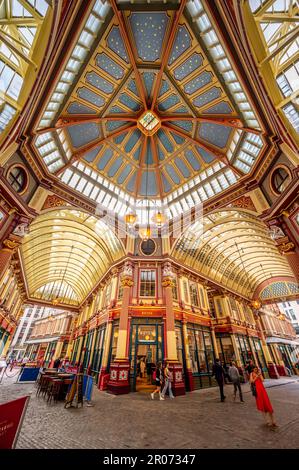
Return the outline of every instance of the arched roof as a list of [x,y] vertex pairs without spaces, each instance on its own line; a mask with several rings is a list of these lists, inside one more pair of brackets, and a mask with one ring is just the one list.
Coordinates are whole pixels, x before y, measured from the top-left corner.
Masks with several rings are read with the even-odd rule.
[[120,259],[125,253],[122,244],[110,228],[103,222],[81,211],[73,209],[61,209],[50,211],[38,216],[30,227],[30,233],[26,235],[21,250],[23,265],[25,272],[25,276],[30,297],[52,301],[58,298],[63,303],[77,305],[81,303],[92,290],[101,277],[113,263]]
[[249,212],[230,209],[215,212],[192,224],[176,242],[172,251],[172,257],[179,262],[194,269],[204,276],[251,299],[258,285],[267,279],[277,276],[289,276],[294,277],[286,260],[279,252],[269,235],[266,226],[255,216]]

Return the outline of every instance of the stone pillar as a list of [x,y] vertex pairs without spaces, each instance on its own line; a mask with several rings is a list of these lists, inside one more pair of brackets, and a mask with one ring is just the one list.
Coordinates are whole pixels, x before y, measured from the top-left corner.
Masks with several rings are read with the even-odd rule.
[[107,322],[105,335],[102,362],[98,379],[98,388],[101,390],[106,390],[107,388],[107,383],[108,383],[105,379],[108,375],[107,370],[109,357],[111,340],[112,332],[113,321],[111,317]]
[[217,341],[215,333],[215,329],[212,325],[211,330],[211,334],[213,345],[214,352],[215,356],[215,358],[219,358],[219,352],[218,348]]
[[189,345],[188,341],[187,324],[186,320],[182,320],[182,328],[184,347],[185,352],[186,370],[185,372],[186,376],[186,387],[187,391],[193,391],[194,389],[194,385],[193,374],[191,364]]
[[173,278],[174,276],[172,272],[170,263],[166,263],[163,267],[162,278],[162,284],[164,291],[166,314],[165,326],[166,330],[166,345],[165,350],[166,360],[169,364],[169,370],[172,375],[172,387],[174,395],[176,396],[185,394],[185,386],[182,373],[183,366],[178,362],[175,329],[175,320],[173,304],[172,289],[174,285]]
[[110,366],[110,378],[108,384],[108,392],[115,394],[120,394],[129,393],[130,389],[129,380],[130,362],[127,354],[128,328],[128,321],[130,297],[131,288],[133,285],[133,268],[130,263],[126,263],[120,281],[123,288],[123,295],[121,307],[118,338],[116,356],[115,360]]

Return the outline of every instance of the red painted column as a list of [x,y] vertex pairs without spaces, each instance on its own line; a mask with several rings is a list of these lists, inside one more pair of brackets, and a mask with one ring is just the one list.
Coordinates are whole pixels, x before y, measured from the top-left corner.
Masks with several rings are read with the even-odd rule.
[[107,389],[110,393],[117,394],[122,394],[129,393],[130,389],[129,379],[130,367],[128,352],[129,331],[128,330],[130,295],[133,284],[133,266],[128,262],[125,266],[120,282],[123,288],[123,295],[121,308],[116,356],[115,360],[110,366],[110,376]]
[[172,387],[174,395],[176,396],[185,394],[185,384],[183,380],[183,366],[178,361],[176,344],[175,325],[175,319],[173,303],[172,289],[174,285],[173,280],[173,275],[170,264],[166,263],[163,268],[163,275],[162,285],[164,289],[165,304],[166,310],[166,320],[165,324],[166,330],[166,337],[167,355],[166,360],[169,364],[169,369],[172,376]]

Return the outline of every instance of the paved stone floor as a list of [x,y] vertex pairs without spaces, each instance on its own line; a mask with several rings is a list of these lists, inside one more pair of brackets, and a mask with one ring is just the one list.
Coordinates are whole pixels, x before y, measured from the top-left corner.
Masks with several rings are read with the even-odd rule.
[[31,398],[16,448],[67,449],[79,448],[106,449],[131,449],[221,448],[274,448],[279,449],[299,447],[299,376],[277,380],[267,380],[265,383],[274,408],[279,428],[274,431],[264,426],[262,415],[256,410],[254,398],[249,390],[248,383],[243,386],[245,404],[232,401],[232,385],[225,385],[226,403],[219,402],[218,388],[199,390],[173,400],[152,401],[148,394],[137,393],[120,396],[115,396],[93,389],[93,407],[89,407],[64,409],[63,403],[48,405],[42,397],[37,398],[35,384],[16,384],[13,379],[5,379],[0,385],[0,404],[30,393]]

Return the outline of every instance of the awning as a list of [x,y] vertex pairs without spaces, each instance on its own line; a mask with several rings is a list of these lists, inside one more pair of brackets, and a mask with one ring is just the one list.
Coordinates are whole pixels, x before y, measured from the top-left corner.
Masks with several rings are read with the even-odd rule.
[[28,344],[32,344],[47,343],[53,342],[58,340],[61,337],[57,336],[59,337],[53,337],[41,338],[37,338],[29,340],[28,340],[24,343]]
[[294,341],[282,338],[276,337],[269,337],[267,338],[266,339],[266,343],[280,343],[289,345],[298,346],[299,348],[299,342]]

